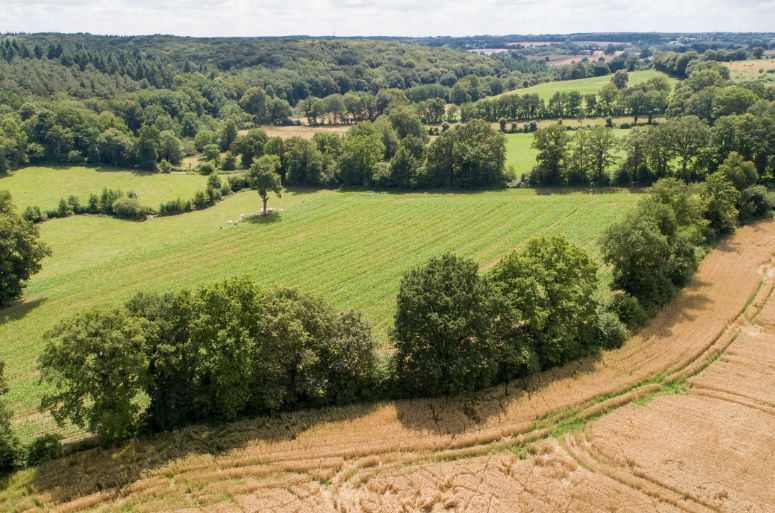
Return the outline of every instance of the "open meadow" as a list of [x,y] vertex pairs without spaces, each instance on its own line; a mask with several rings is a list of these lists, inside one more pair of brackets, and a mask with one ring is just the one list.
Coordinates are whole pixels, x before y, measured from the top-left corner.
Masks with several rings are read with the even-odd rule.
[[[603,76],[593,77],[581,79],[548,82],[529,87],[506,92],[498,96],[510,94],[538,94],[541,99],[548,101],[554,93],[577,91],[583,95],[588,94],[597,93],[602,87],[611,82],[611,75],[605,75]],[[629,79],[627,85],[631,87],[655,77],[660,76],[667,78],[672,85],[676,85],[677,81],[661,72],[653,70],[629,72],[628,74]]]
[[746,60],[724,63],[730,69],[730,78],[733,80],[742,81],[760,79],[771,81],[775,81],[775,56],[770,58]]
[[75,195],[84,205],[90,193],[99,194],[103,188],[119,189],[125,192],[133,191],[142,205],[157,208],[161,202],[173,200],[179,197],[184,200],[190,199],[196,192],[205,188],[206,177],[200,175],[177,173],[165,174],[80,166],[35,166],[21,169],[8,176],[0,178],[0,189],[7,190],[11,193],[18,209],[22,210],[28,206],[36,206],[44,210],[55,210],[60,199]]

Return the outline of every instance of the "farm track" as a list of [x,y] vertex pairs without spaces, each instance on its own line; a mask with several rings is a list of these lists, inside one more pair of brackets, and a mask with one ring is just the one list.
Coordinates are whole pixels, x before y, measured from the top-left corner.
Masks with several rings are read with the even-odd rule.
[[[423,511],[713,512],[768,511],[775,507],[775,494],[767,481],[775,469],[775,403],[775,301],[771,300],[775,276],[775,221],[744,228],[707,255],[692,283],[638,335],[621,349],[556,369],[522,382],[468,397],[396,402],[285,415],[278,418],[238,422],[220,430],[195,427],[112,451],[88,451],[44,466],[27,476],[29,482],[13,497],[0,491],[0,499],[14,503],[7,511],[270,511],[372,512]],[[686,393],[673,395],[676,386]]]

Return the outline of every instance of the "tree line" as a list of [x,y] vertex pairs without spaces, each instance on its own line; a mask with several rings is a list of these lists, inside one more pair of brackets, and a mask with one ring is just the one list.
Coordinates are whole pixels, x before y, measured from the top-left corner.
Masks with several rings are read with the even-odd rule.
[[624,70],[613,75],[610,83],[605,85],[598,93],[582,94],[578,91],[560,92],[554,93],[549,100],[545,101],[536,94],[521,95],[513,93],[462,105],[460,110],[461,120],[483,119],[493,122],[501,120],[512,121],[554,118],[606,117],[610,116],[633,115],[636,123],[639,117],[644,116],[651,120],[653,116],[663,114],[667,111],[670,86],[665,77],[657,77],[627,88],[628,75]]
[[[533,185],[604,185],[611,183],[622,185],[648,185],[662,178],[676,177],[689,182],[702,181],[734,154],[751,163],[760,179],[771,180],[775,174],[775,88],[756,84],[733,85],[728,82],[728,69],[715,63],[702,63],[691,71],[688,78],[677,87],[667,108],[667,121],[632,128],[619,142],[602,127],[572,132],[562,125],[555,125],[535,131],[533,146],[538,151],[536,168],[524,180]],[[606,170],[618,163],[611,177]]]

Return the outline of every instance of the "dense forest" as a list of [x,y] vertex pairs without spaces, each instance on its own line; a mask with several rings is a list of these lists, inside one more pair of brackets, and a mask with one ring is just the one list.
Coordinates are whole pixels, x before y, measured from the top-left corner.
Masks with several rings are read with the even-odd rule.
[[[265,154],[278,156],[278,171],[285,185],[397,187],[491,187],[513,179],[504,168],[503,140],[485,124],[469,123],[475,119],[500,123],[501,131],[535,131],[535,120],[632,115],[634,124],[658,115],[698,117],[706,125],[703,134],[728,126],[728,115],[769,117],[772,87],[760,82],[733,84],[726,69],[716,62],[759,56],[772,42],[768,34],[728,35],[642,35],[595,42],[573,35],[549,45],[530,46],[525,43],[552,39],[512,39],[513,50],[489,55],[464,51],[453,41],[443,47],[428,46],[421,40],[380,38],[375,40],[331,38],[190,38],[167,36],[110,37],[79,34],[19,34],[0,37],[0,174],[30,163],[89,163],[169,172],[186,156],[197,156],[202,174],[248,167]],[[595,93],[557,93],[546,102],[534,95],[520,95],[518,89],[545,81],[610,75],[612,82]],[[304,124],[352,124],[347,136],[321,136],[312,141],[268,137],[258,125]],[[769,177],[771,149],[750,150],[743,141],[723,143],[756,162],[760,175]],[[652,68],[684,79],[675,91],[661,77],[628,86],[627,72]],[[552,67],[540,58],[542,52],[582,51],[603,53]],[[715,168],[725,155],[701,158]],[[460,120],[471,126],[446,132]]]

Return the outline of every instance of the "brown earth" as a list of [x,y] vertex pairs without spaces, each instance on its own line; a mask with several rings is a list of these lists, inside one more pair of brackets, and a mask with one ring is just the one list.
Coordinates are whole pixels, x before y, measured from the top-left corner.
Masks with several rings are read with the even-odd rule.
[[[772,265],[775,248],[775,221],[743,228],[708,254],[691,284],[648,327],[620,348],[523,381],[463,398],[407,401],[296,413],[235,423],[221,428],[198,426],[115,449],[88,451],[14,475],[0,488],[0,511],[298,511],[383,512],[406,511],[576,512],[775,511],[775,492],[768,482],[775,472],[775,301],[768,302],[775,278]],[[686,389],[681,395],[659,395]]]
[[[312,139],[315,133],[335,133],[341,135],[345,133],[350,127],[350,125],[330,125],[310,126],[302,125],[300,126],[293,125],[289,126],[264,126],[260,127],[270,137],[276,137],[287,138],[295,136],[301,137],[307,139]],[[249,130],[241,130],[239,134],[244,135]]]

